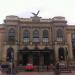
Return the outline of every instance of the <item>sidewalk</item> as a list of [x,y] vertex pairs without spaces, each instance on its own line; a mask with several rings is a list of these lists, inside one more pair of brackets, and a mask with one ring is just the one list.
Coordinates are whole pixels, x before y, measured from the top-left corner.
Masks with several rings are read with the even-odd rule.
[[[52,72],[23,72],[16,74],[17,75],[54,75],[54,73]],[[75,75],[75,71],[72,71],[72,73],[61,73],[61,75]],[[9,75],[7,74],[1,74],[4,75]],[[14,74],[13,73],[13,75],[14,75]]]

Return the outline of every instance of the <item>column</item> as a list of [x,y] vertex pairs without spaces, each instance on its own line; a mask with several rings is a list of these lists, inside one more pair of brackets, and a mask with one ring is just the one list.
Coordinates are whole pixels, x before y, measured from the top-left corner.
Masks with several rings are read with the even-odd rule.
[[40,52],[39,57],[39,71],[43,71],[44,59],[43,53],[42,55]]
[[39,56],[39,61],[40,59],[39,63],[40,65],[44,65],[44,58],[43,54],[40,53]]
[[73,60],[71,59],[73,59],[72,47],[71,37],[71,33],[68,33],[68,37],[67,40],[68,44],[68,48],[67,52],[68,50],[69,59]]
[[58,61],[59,60],[58,55],[58,46],[56,44],[54,49],[56,61]]

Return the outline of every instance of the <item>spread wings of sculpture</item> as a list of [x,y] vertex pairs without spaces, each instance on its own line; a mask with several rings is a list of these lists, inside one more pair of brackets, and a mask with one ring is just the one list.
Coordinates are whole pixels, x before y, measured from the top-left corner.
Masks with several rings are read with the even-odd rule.
[[35,16],[37,16],[39,14],[40,10],[35,14],[36,13],[31,13]]

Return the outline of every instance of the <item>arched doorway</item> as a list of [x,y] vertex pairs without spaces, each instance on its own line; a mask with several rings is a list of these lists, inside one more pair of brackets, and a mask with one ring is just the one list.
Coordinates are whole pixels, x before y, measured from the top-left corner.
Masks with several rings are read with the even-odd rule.
[[65,55],[64,48],[60,47],[58,51],[59,60],[65,60]]
[[14,51],[12,47],[9,47],[7,50],[7,54],[6,58],[7,62],[12,62],[14,59]]

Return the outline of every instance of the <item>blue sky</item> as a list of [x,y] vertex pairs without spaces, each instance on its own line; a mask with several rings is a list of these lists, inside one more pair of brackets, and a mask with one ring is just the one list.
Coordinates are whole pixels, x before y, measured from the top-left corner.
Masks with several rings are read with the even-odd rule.
[[26,16],[26,18],[29,17],[33,16],[32,13],[32,12],[36,13],[39,9],[40,11],[39,16],[43,17],[44,18],[51,18],[55,16],[63,16],[67,18],[65,19],[69,22],[67,23],[70,24],[75,25],[75,0],[0,0],[0,23],[3,23],[3,19],[4,20],[6,16],[10,15],[14,15],[25,18]]

